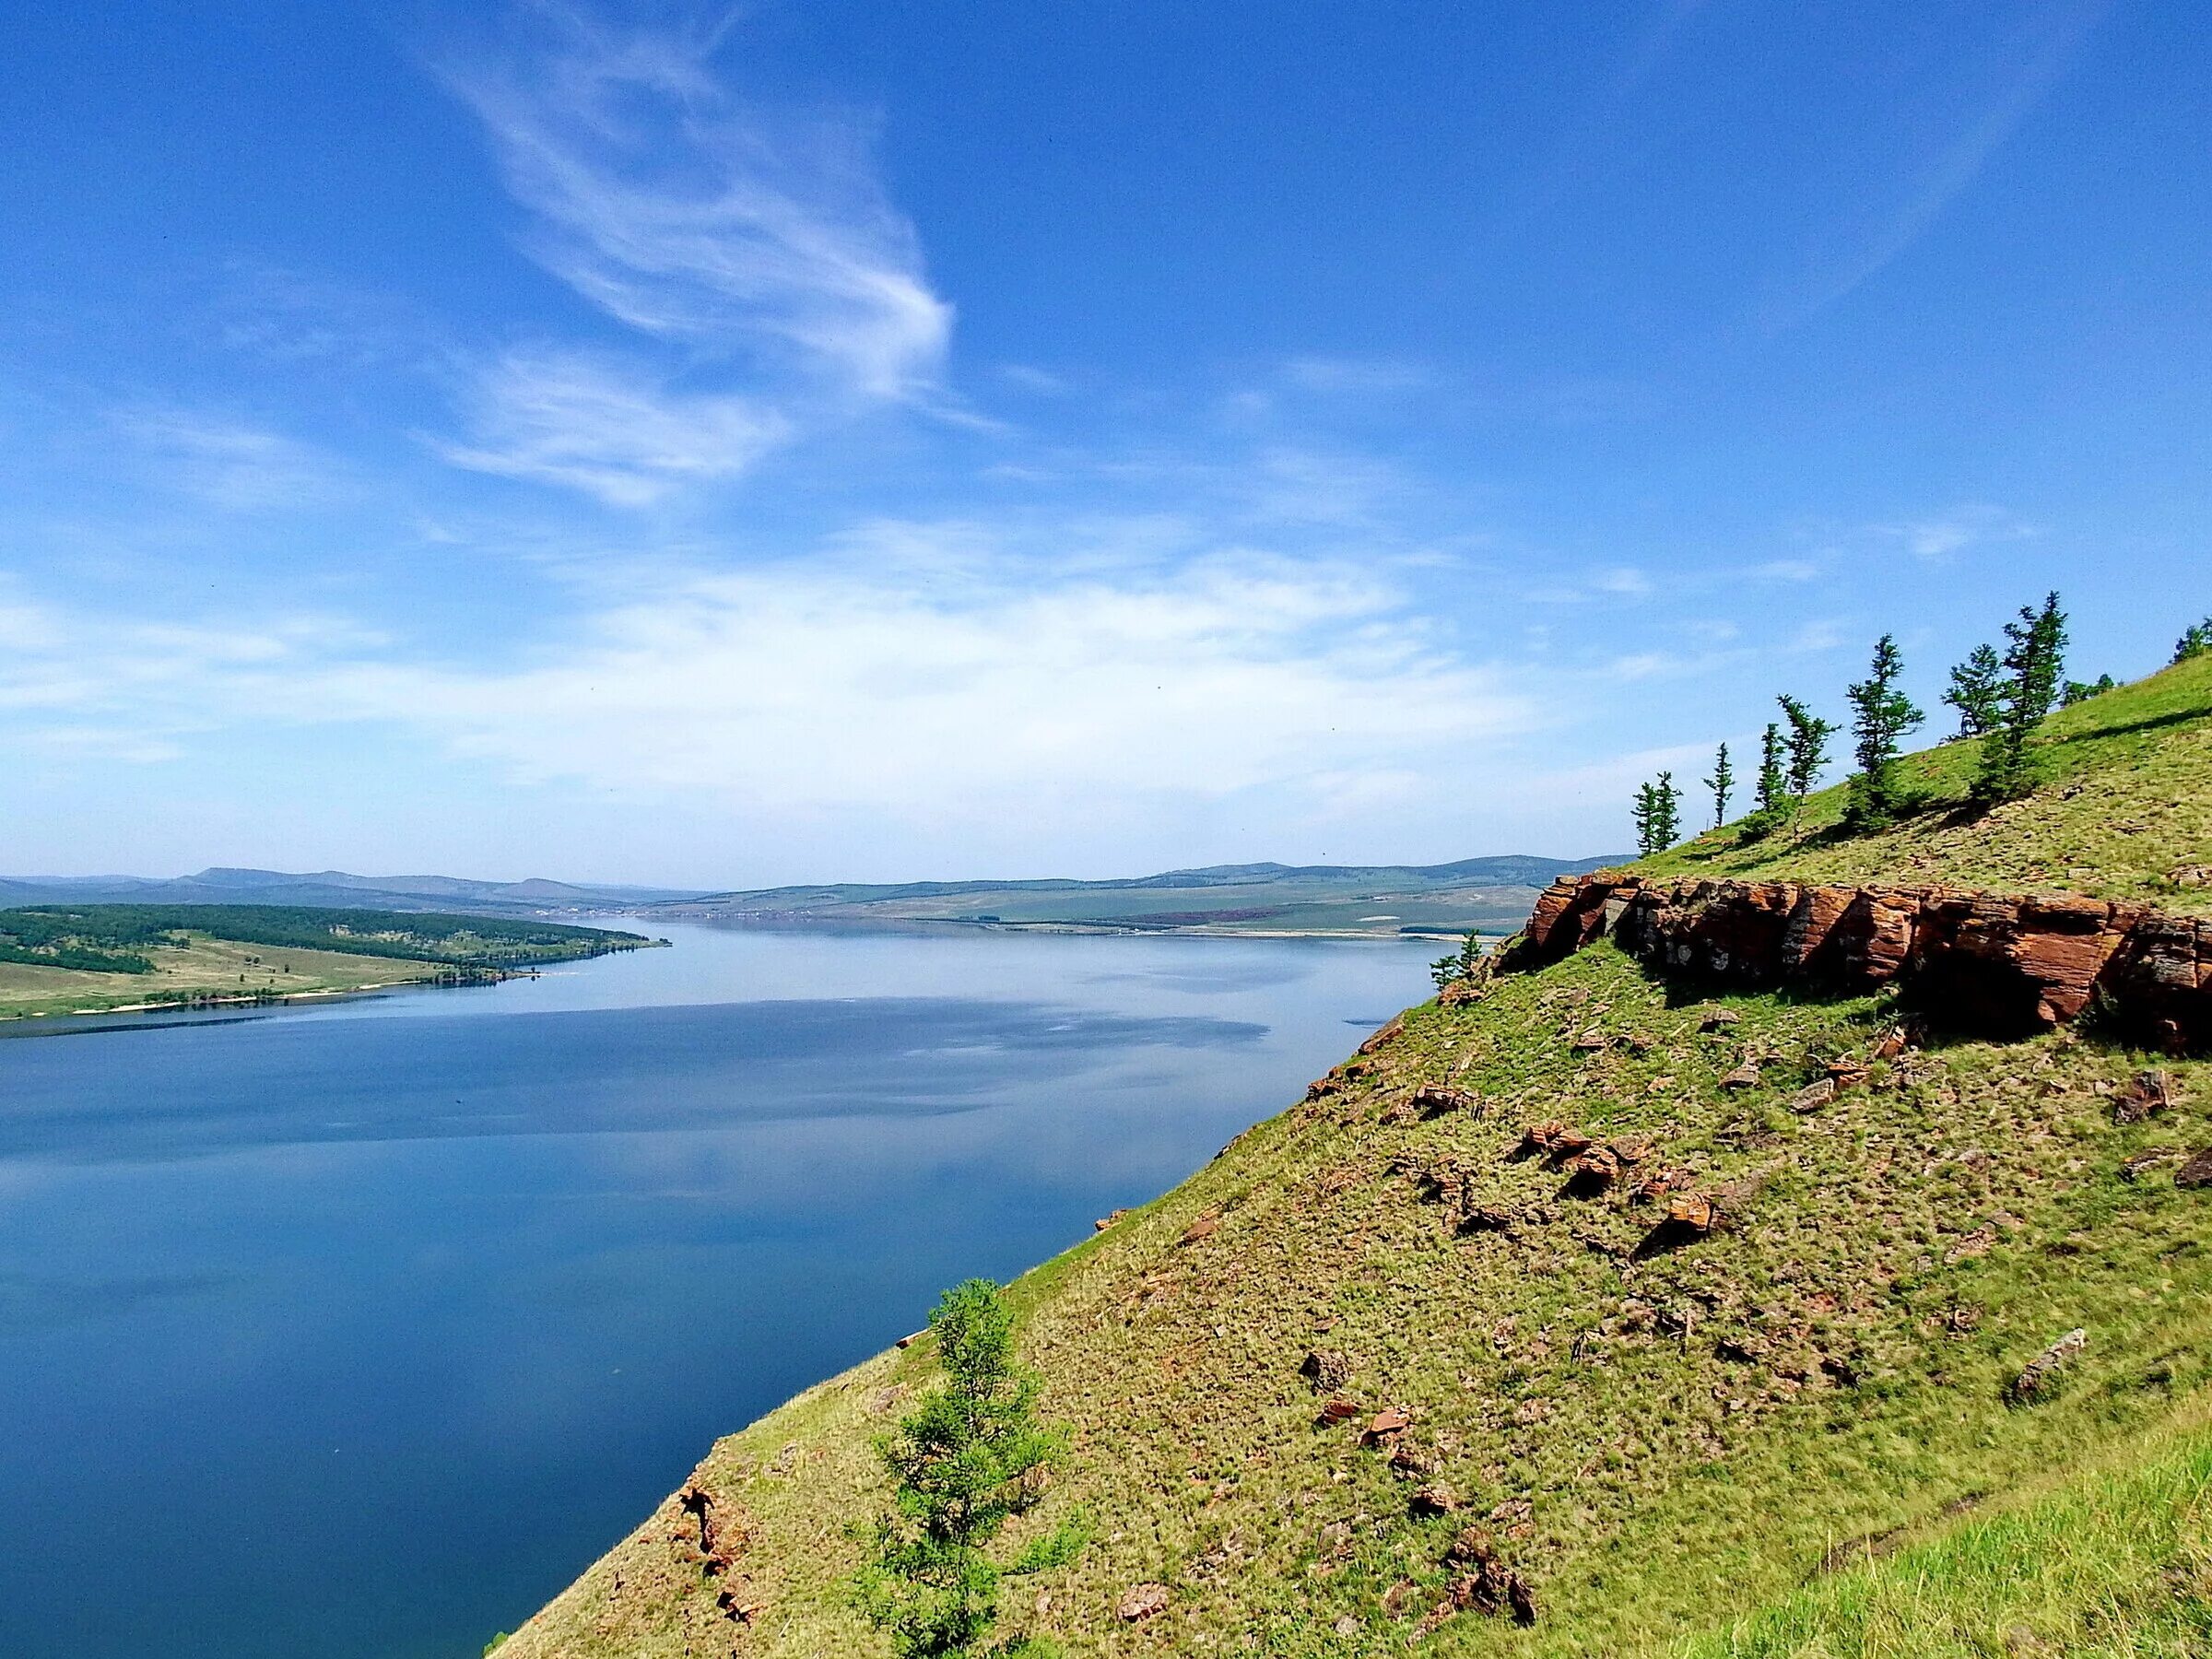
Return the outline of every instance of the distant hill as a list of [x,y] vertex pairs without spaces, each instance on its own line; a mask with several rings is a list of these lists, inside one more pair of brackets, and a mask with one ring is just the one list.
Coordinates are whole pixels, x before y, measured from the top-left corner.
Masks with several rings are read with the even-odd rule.
[[1121,879],[978,879],[877,884],[820,884],[719,892],[532,878],[503,882],[431,875],[373,877],[330,870],[304,874],[217,865],[185,877],[0,877],[0,907],[48,904],[274,905],[326,909],[374,908],[510,916],[645,911],[657,917],[784,925],[909,926],[926,924],[1112,928],[1120,931],[1215,931],[1325,933],[1458,932],[1509,924],[1526,911],[1530,896],[1555,877],[1622,862],[1621,857],[1571,861],[1508,854],[1432,865],[1290,865],[1268,863],[1209,866]]
[[1435,934],[1508,926],[1524,914],[1533,893],[1555,878],[1623,862],[1624,856],[1570,861],[1526,855],[1501,855],[1429,865],[1292,865],[1265,863],[1209,866],[1124,878],[924,881],[892,884],[824,884],[725,892],[653,906],[653,914],[775,925],[913,926],[959,923],[982,926],[1265,933]]
[[490,915],[516,915],[625,909],[696,897],[694,890],[614,885],[572,884],[540,878],[503,882],[436,876],[363,877],[333,870],[304,874],[217,866],[185,877],[0,877],[0,906],[53,903],[252,904],[338,909],[369,907],[411,912],[436,910]]

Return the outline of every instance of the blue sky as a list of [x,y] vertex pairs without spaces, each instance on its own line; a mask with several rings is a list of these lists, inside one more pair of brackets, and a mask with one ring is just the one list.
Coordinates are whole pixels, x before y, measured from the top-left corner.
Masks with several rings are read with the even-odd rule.
[[1745,0],[1594,0],[1585,5],[1089,4],[380,6],[330,0],[11,6],[0,90],[0,721],[10,872],[178,871],[213,863],[715,884],[971,874],[1106,874],[1235,859],[1393,861],[1619,849],[1633,781],[1753,736],[1780,688],[1838,711],[1875,635],[1894,629],[1931,708],[1947,665],[2049,586],[2067,595],[2078,675],[2145,673],[2212,600],[2207,539],[2212,52],[2198,7],[2142,0],[1771,6]]

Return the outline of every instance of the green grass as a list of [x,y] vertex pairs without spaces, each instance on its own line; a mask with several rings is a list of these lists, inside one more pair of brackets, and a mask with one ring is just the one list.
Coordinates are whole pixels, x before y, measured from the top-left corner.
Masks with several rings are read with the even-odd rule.
[[1686,1644],[1680,1659],[2192,1659],[2212,1652],[2212,1434],[2199,1422],[2185,1431],[2169,1430],[2145,1444],[2130,1444],[2106,1466],[2070,1476],[2057,1489],[1989,1517],[1954,1524],[1932,1540],[1830,1576],[1733,1627]]

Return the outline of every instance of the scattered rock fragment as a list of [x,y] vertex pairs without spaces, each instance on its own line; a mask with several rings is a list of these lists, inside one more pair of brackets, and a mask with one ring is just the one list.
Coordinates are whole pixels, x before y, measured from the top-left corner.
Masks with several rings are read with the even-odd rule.
[[1810,1115],[1833,1103],[1838,1093],[1838,1085],[1832,1077],[1824,1077],[1798,1090],[1788,1103],[1789,1111],[1798,1115]]
[[2176,1172],[2175,1181],[2177,1187],[2194,1189],[2212,1186],[2212,1147],[2195,1153],[2186,1160]]
[[1431,1483],[1416,1489],[1409,1500],[1409,1512],[1415,1518],[1434,1518],[1455,1512],[1459,1506],[1458,1499],[1449,1487],[1439,1483]]
[[795,1468],[802,1455],[802,1448],[796,1441],[785,1443],[771,1461],[765,1466],[763,1473],[772,1477],[786,1477]]
[[1464,1112],[1472,1116],[1481,1116],[1482,1103],[1479,1097],[1468,1091],[1431,1083],[1418,1087],[1412,1098],[1412,1105],[1420,1117],[1430,1118],[1453,1112]]
[[1465,1006],[1484,1001],[1488,995],[1491,988],[1486,983],[1465,980],[1448,982],[1440,993],[1437,999],[1440,1006],[1447,1008]]
[[1405,1017],[1401,1015],[1392,1018],[1359,1044],[1357,1053],[1363,1055],[1372,1054],[1390,1044],[1402,1035],[1406,1028]]
[[1124,1593],[1116,1605],[1116,1616],[1125,1622],[1135,1623],[1152,1618],[1164,1611],[1169,1605],[1171,1593],[1166,1585],[1156,1582],[1147,1582],[1132,1587]]
[[1515,1218],[1512,1213],[1501,1207],[1492,1206],[1477,1205],[1469,1207],[1464,1214],[1455,1230],[1462,1235],[1488,1232],[1507,1232],[1512,1229]]
[[2171,1163],[2180,1163],[2188,1159],[2188,1154],[2176,1146],[2147,1146],[2144,1150],[2119,1161],[2119,1178],[2124,1182],[2139,1182],[2153,1171],[2160,1171]]
[[1634,1255],[1641,1259],[1698,1241],[1714,1232],[1722,1215],[1712,1198],[1694,1191],[1675,1193],[1668,1197],[1666,1214],[1637,1247]]
[[1393,1474],[1402,1478],[1421,1478],[1434,1474],[1438,1465],[1437,1458],[1416,1445],[1407,1442],[1403,1436],[1395,1435],[1390,1437],[1394,1445],[1387,1464]]
[[1512,1156],[1523,1159],[1543,1155],[1556,1163],[1562,1163],[1594,1145],[1594,1137],[1557,1120],[1551,1120],[1530,1126]]
[[1454,1610],[1465,1608],[1493,1615],[1508,1615],[1521,1625],[1534,1625],[1538,1615],[1535,1593],[1523,1578],[1500,1559],[1485,1533],[1470,1526],[1458,1535],[1445,1555],[1446,1565],[1470,1569],[1453,1581],[1448,1596]]
[[1121,1220],[1130,1212],[1124,1207],[1115,1209],[1106,1217],[1094,1220],[1094,1230],[1103,1231]]
[[1736,1010],[1725,1007],[1713,1007],[1706,1010],[1700,1017],[1699,1030],[1701,1033],[1716,1032],[1739,1024],[1742,1016]]
[[2113,1123],[2123,1125],[2141,1122],[2166,1110],[2171,1102],[2171,1087],[2167,1074],[2158,1070],[2147,1070],[2139,1074],[2112,1096]]
[[1393,1436],[1405,1430],[1410,1424],[1410,1415],[1403,1409],[1389,1408],[1373,1415],[1362,1435],[1363,1441],[1371,1446],[1384,1444]]
[[1347,1397],[1337,1396],[1327,1400],[1321,1408],[1320,1421],[1325,1424],[1335,1424],[1351,1420],[1361,1415],[1361,1407],[1357,1402]]
[[1300,1367],[1300,1374],[1307,1380],[1317,1392],[1341,1390],[1349,1381],[1354,1368],[1350,1357],[1339,1350],[1315,1349],[1308,1353]]
[[1735,1091],[1758,1087],[1761,1079],[1760,1070],[1756,1063],[1746,1061],[1724,1075],[1719,1080],[1721,1088]]
[[1221,1224],[1219,1213],[1209,1210],[1202,1214],[1194,1219],[1181,1236],[1179,1243],[1185,1246],[1198,1242],[1209,1237],[1217,1231]]
[[1866,1086],[1870,1077],[1870,1071],[1866,1065],[1854,1059],[1845,1058],[1830,1063],[1826,1069],[1828,1078],[1836,1092],[1840,1093]]
[[1575,1053],[1590,1053],[1602,1052],[1609,1046],[1610,1040],[1603,1030],[1592,1030],[1578,1035],[1571,1045]]
[[2088,1337],[2087,1330],[2078,1327],[2067,1333],[2030,1362],[2011,1383],[2007,1391],[2008,1399],[2016,1405],[2030,1403],[2042,1392],[2051,1374],[2070,1361],[2085,1348]]
[[1620,1176],[1622,1166],[1618,1154],[1609,1146],[1594,1146],[1570,1158],[1563,1166],[1568,1177],[1566,1191],[1576,1196],[1597,1196],[1607,1191]]

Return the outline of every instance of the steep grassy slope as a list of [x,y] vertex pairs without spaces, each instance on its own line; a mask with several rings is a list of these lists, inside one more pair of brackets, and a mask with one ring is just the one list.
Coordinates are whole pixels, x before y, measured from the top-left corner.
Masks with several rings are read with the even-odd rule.
[[2188,1427],[2128,1442],[2088,1470],[2070,1470],[2048,1489],[1887,1558],[1891,1540],[1868,1551],[1870,1559],[1689,1647],[1685,1659],[1823,1659],[1910,1653],[1920,1659],[1977,1659],[1994,1653],[2015,1659],[2146,1659],[2152,1654],[2191,1659],[2212,1651],[2212,1431],[2194,1411]]
[[[1890,1013],[1884,1001],[1688,1000],[1603,944],[1461,1006],[1425,1005],[1302,1104],[1247,1133],[1183,1186],[1028,1276],[1014,1290],[1051,1409],[1076,1424],[1076,1458],[1054,1501],[1090,1509],[1099,1538],[1075,1568],[1020,1585],[1010,1623],[1055,1634],[1076,1653],[1373,1654],[1405,1648],[1465,1654],[2006,1653],[2010,1618],[2034,1644],[2095,1626],[2112,1653],[2167,1653],[2205,1615],[2195,1498],[2212,1347],[2212,1191],[2178,1188],[2170,1152],[2212,1143],[2212,1063],[2167,1063],[2173,1105],[2130,1124],[2113,1103],[2148,1060],[2069,1031],[2014,1043],[1963,1041],[1875,1058]],[[824,1383],[716,1446],[696,1476],[742,1547],[725,1575],[701,1570],[695,1521],[673,1499],[502,1650],[511,1656],[880,1653],[841,1601],[853,1521],[880,1500],[867,1445],[934,1371],[926,1340]],[[2194,900],[2159,883],[2209,847],[2211,664],[2171,673],[2069,712],[2044,795],[1982,823],[1915,821],[1872,845],[1822,840],[1679,851],[1674,867],[2030,884]],[[1451,1606],[1453,1540],[1471,1525],[1538,1597],[1533,1627]],[[1641,1153],[1625,1180],[1585,1196],[1547,1158],[1516,1158],[1525,1127],[1558,1119]],[[1631,1195],[1653,1174],[1718,1201],[1726,1224],[1705,1238],[1666,1238],[1665,1201]],[[2117,1458],[2110,1487],[2055,1496],[1960,1533],[2096,1447]],[[2070,1577],[2037,1553],[2054,1533],[2085,1537],[2091,1509],[2134,1542]],[[2006,1385],[2050,1344],[2078,1326],[2088,1345],[2029,1405],[2009,1403]],[[1958,1630],[1926,1644],[1897,1620],[1936,1572]],[[1844,1058],[1866,1064],[1865,1084],[1801,1112],[1799,1088]],[[1919,1527],[1947,1555],[1865,1560],[1868,1541]],[[1171,1587],[1167,1610],[1135,1622],[1116,1616],[1124,1591],[1150,1580]],[[2148,1469],[2126,1447],[2179,1422],[2191,1440]],[[1923,776],[1961,778],[1971,759],[1954,747],[1913,762]],[[1376,1441],[1361,1432],[1386,1407],[1410,1424]],[[1424,1084],[1466,1097],[1441,1111],[1416,1103]],[[1320,1421],[1332,1396],[1359,1405],[1351,1422]],[[1331,1379],[1318,1389],[1300,1373],[1312,1352]],[[1756,1086],[1724,1085],[1749,1058]]]
[[1905,784],[1926,798],[1925,807],[1886,834],[1843,839],[1834,833],[1846,794],[1840,785],[1808,800],[1795,830],[1747,841],[1738,825],[1709,832],[1639,866],[1659,874],[1794,877],[1830,882],[1940,880],[1968,886],[2150,901],[2194,913],[2212,912],[2212,656],[2206,654],[2055,713],[2036,747],[2045,778],[2036,795],[1981,816],[1962,810],[1980,752],[1978,741],[1952,742],[1906,757]]

